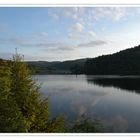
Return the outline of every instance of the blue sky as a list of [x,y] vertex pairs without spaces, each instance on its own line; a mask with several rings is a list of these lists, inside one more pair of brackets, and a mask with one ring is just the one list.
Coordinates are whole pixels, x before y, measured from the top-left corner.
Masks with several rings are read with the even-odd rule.
[[91,57],[96,57],[100,55],[113,53],[124,49],[133,47],[140,44],[140,7],[42,7],[38,8],[32,7],[25,8],[19,7],[11,7],[7,8],[1,7],[0,10],[0,58],[10,59],[15,51],[15,48],[17,48],[19,53],[24,54],[26,60],[36,60],[55,61],[59,60],[61,61],[75,59]]

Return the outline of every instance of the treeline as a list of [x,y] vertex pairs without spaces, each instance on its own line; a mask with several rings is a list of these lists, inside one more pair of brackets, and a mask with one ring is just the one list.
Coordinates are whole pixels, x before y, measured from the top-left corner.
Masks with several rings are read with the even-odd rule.
[[75,69],[77,70],[76,71],[78,70],[78,73],[82,73],[80,72],[84,73],[81,71],[84,64],[86,60],[87,59],[76,59],[78,60],[64,61],[63,62],[57,61],[50,62],[44,61],[31,61],[27,62],[29,66],[33,71],[34,69],[35,74],[70,74],[75,73],[75,71],[74,67],[79,69]]
[[13,132],[16,133],[77,133],[82,132],[80,133],[91,132],[102,132],[102,128],[100,122],[101,121],[91,120],[85,118],[77,122],[72,123],[74,124],[69,124],[69,121],[64,119],[67,116],[60,116],[53,118],[52,118],[50,113],[49,110],[49,102],[48,104],[49,99],[44,99],[43,101],[40,97],[41,93],[40,92],[40,87],[36,82],[34,78],[33,80],[32,74],[28,67],[26,63],[24,63],[22,57],[18,54],[14,55],[14,56],[12,61],[6,61],[0,60],[0,132],[3,133]]
[[91,84],[96,84],[102,87],[113,87],[118,88],[123,90],[127,90],[133,93],[136,92],[134,93],[140,94],[140,85],[139,87],[140,81],[140,77],[136,76],[137,77],[133,76],[132,77],[130,76],[131,77],[127,76],[129,77],[126,76],[114,77],[116,76],[112,77],[113,76],[109,77],[103,76],[104,77],[96,78],[95,77],[93,78],[89,77],[89,79],[87,75],[87,82]]
[[[52,62],[41,61],[35,62],[27,62],[29,66],[30,69],[34,71],[34,74],[75,74],[100,75],[140,75],[140,46],[139,46],[132,48],[128,49],[115,53],[111,55],[106,55],[100,56],[96,58],[81,59],[69,61],[59,62],[60,61]],[[1,64],[1,59],[0,62]]]
[[88,59],[85,64],[85,74],[106,75],[140,75],[140,46],[135,47],[130,49],[127,49],[111,55],[106,55],[91,59]]
[[35,70],[36,70],[36,74],[75,74],[100,75],[140,75],[140,46],[136,46],[136,47],[128,49],[115,53],[111,55],[106,55],[100,56],[96,58],[81,59],[77,60],[60,62],[33,62],[29,63],[29,66]]

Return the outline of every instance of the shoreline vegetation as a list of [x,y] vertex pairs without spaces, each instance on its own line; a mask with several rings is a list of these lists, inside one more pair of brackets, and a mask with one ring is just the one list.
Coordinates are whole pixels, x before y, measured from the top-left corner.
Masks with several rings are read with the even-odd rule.
[[138,46],[124,50],[121,51],[110,55],[103,55],[95,58],[91,58],[79,59],[70,61],[58,62],[49,62],[43,61],[31,62],[27,62],[30,68],[34,70],[35,74],[41,74],[39,75],[48,74],[74,74],[79,75],[77,74],[96,75],[118,75],[122,76],[129,75],[140,75],[140,45],[138,45]]
[[101,127],[101,122],[98,120],[90,120],[84,117],[79,119],[75,122],[73,124],[69,124],[68,120],[65,119],[66,116],[58,116],[54,118],[52,118],[50,112],[49,113],[48,97],[47,99],[41,100],[40,96],[41,94],[39,88],[40,90],[40,85],[38,85],[31,75],[32,74],[30,70],[25,62],[23,62],[23,58],[18,54],[17,53],[13,56],[13,60],[9,61],[4,61],[0,63],[0,127],[0,133],[90,133],[88,132],[93,133],[103,132],[102,125]]

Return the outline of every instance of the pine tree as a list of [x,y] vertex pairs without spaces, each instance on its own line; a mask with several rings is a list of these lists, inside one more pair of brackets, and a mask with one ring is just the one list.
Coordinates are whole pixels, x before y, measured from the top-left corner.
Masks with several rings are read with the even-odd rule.
[[50,132],[65,132],[64,120],[61,118],[57,117],[54,119],[50,118],[48,103],[48,99],[41,100],[40,95],[40,87],[33,78],[29,69],[27,65],[23,60],[23,59],[20,55],[16,53],[13,57],[13,60],[5,66],[1,66],[0,73],[0,132],[41,132],[39,133],[45,132],[43,133]]
[[[20,55],[16,53],[13,58],[13,61],[11,67],[11,74],[12,84],[12,88],[11,90],[15,97],[16,101],[17,104],[21,111],[26,123],[26,132],[50,132],[50,129],[52,133],[53,132],[64,132],[64,121],[62,118],[56,117],[56,119],[54,119],[50,118],[50,116],[48,104],[48,99],[41,100],[40,95],[40,87],[33,78],[27,64],[23,61],[23,59]],[[53,126],[55,125],[55,127],[53,130]]]
[[[48,108],[48,104],[46,100],[42,101],[40,99],[39,85],[37,85],[35,80],[33,79],[26,63],[25,63],[20,55],[16,53],[14,57],[13,58],[13,62],[11,66],[11,71],[12,87],[11,91],[13,92],[16,99],[17,104],[21,111],[26,121],[27,132],[34,131],[40,131],[45,128],[43,128],[47,123],[49,115]],[[36,123],[37,121],[37,125]]]
[[16,103],[12,93],[11,90],[11,82],[10,73],[10,69],[9,67],[5,65],[1,65],[0,68],[0,132],[24,132],[25,130],[24,124],[24,120],[22,115]]

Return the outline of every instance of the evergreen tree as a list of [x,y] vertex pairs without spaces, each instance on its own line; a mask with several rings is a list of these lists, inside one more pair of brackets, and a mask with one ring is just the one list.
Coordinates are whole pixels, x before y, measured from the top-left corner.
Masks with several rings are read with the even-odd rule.
[[22,58],[17,52],[13,58],[13,62],[11,66],[11,72],[12,86],[11,90],[15,97],[16,101],[17,104],[21,111],[26,123],[26,132],[35,131],[40,131],[44,129],[45,129],[47,122],[49,117],[48,104],[47,100],[41,101],[40,98],[39,85],[37,85],[34,79],[33,79],[26,63],[24,63]]
[[23,117],[16,103],[12,93],[11,90],[11,82],[10,73],[10,69],[9,67],[5,65],[1,65],[0,68],[0,132],[24,132],[25,130],[25,126]]
[[[27,65],[23,60],[23,59],[20,55],[16,53],[13,58],[13,62],[11,64],[11,80],[12,85],[11,90],[14,95],[16,102],[21,111],[25,121],[26,131],[27,132],[49,132],[51,128],[52,133],[53,132],[58,132],[58,128],[60,133],[61,130],[64,130],[60,128],[62,127],[63,129],[64,127],[63,119],[57,119],[59,118],[52,120],[50,117],[48,105],[48,99],[42,100],[40,98],[40,90],[39,92],[40,87],[33,78],[29,69]],[[53,127],[55,123],[55,129],[53,129]]]

